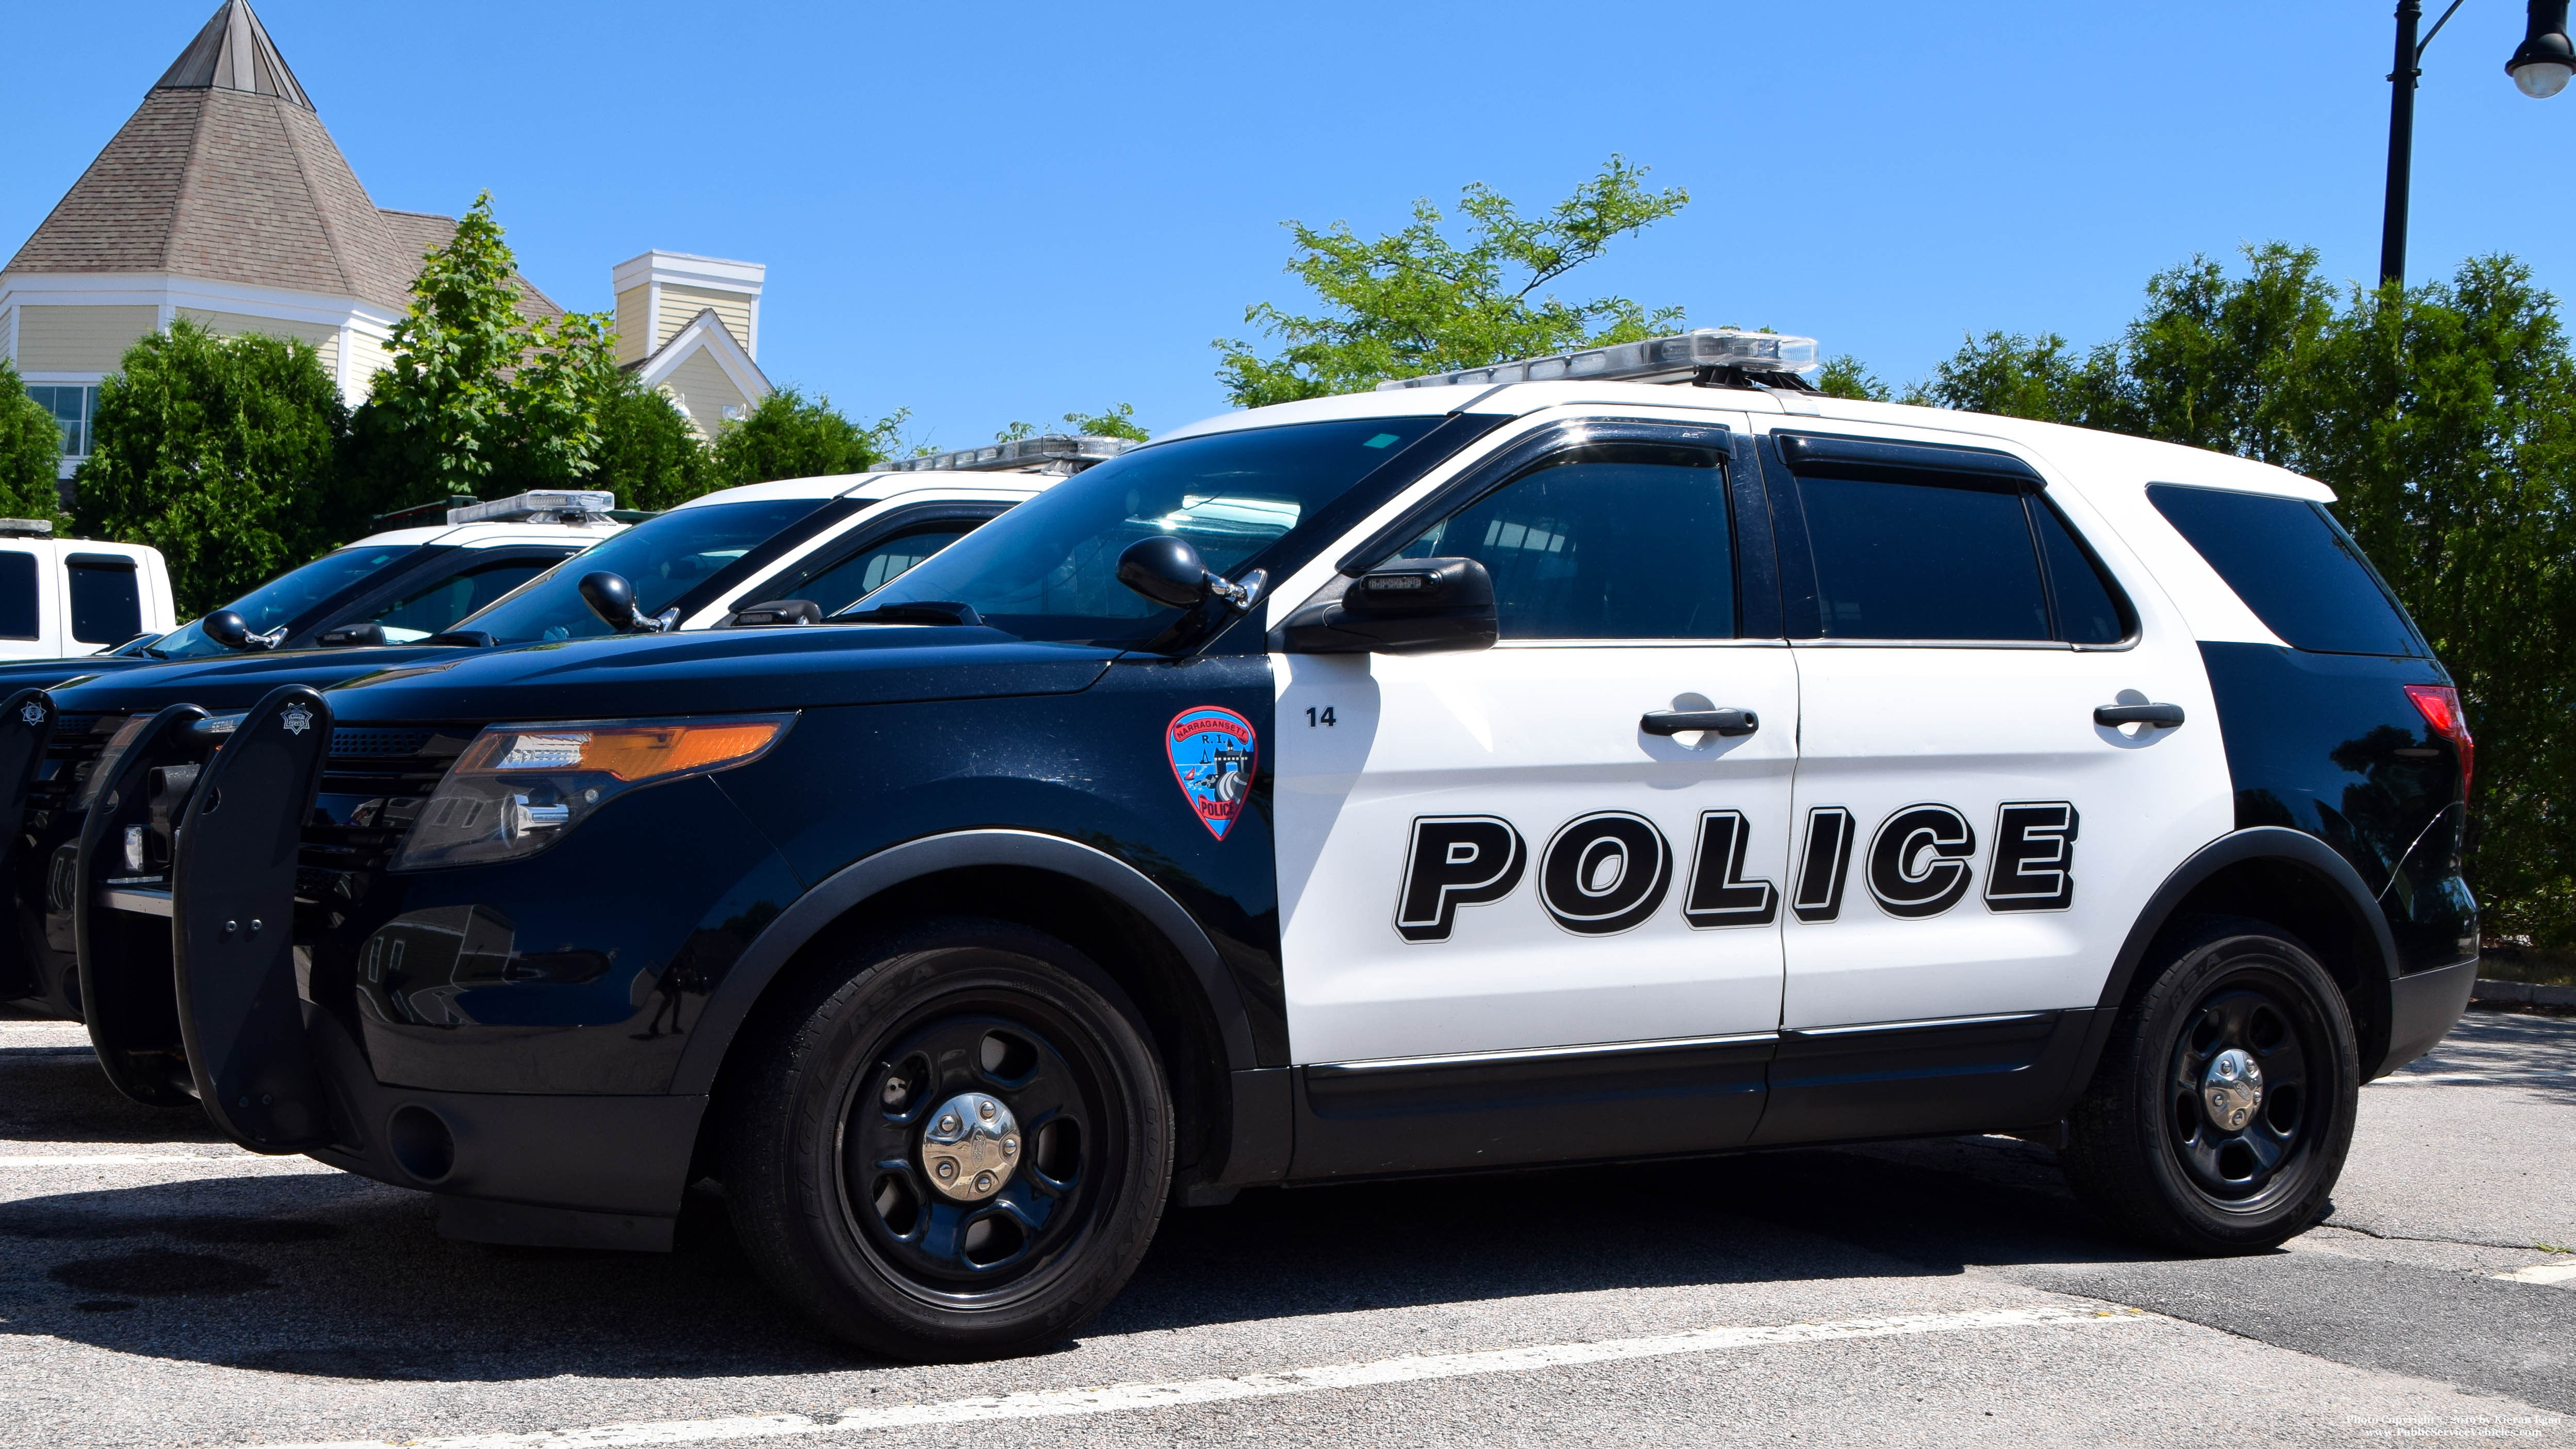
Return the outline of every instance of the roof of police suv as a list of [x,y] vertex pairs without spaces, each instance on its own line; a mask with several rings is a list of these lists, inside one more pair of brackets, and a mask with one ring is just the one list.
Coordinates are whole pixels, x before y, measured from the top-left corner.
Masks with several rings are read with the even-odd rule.
[[[1692,412],[1753,414],[1777,431],[1809,430],[2000,449],[2030,462],[2096,546],[2116,541],[2140,568],[2134,573],[2113,562],[2130,589],[2151,585],[2171,598],[2192,638],[2212,642],[2282,643],[2151,503],[2147,485],[2161,483],[2332,502],[2331,489],[2277,466],[2201,449],[2052,423],[1928,407],[1850,400],[1785,390],[1619,382],[1540,382],[1393,389],[1307,400],[1226,414],[1168,432],[1144,450],[1188,437],[1298,423],[1474,412],[1526,418],[1559,409],[1618,409],[1627,416],[1684,419]],[[1273,623],[1320,582],[1303,571],[1276,585]],[[1436,468],[1408,492],[1436,483],[1446,470]],[[1393,501],[1367,524],[1392,513]]]
[[1688,384],[1539,382],[1393,389],[1333,396],[1228,413],[1169,431],[1156,444],[1220,432],[1310,422],[1471,412],[1524,416],[1552,409],[1606,404],[1645,409],[1751,413],[1792,431],[1801,420],[1864,425],[1851,435],[1862,436],[1881,427],[1952,433],[1944,440],[1970,446],[2004,443],[2030,455],[2053,486],[2061,481],[2088,495],[2109,484],[2159,481],[2331,501],[2334,495],[2324,485],[2269,464],[2200,449],[2060,424],[1939,408],[1843,399],[1776,389],[1695,387]]

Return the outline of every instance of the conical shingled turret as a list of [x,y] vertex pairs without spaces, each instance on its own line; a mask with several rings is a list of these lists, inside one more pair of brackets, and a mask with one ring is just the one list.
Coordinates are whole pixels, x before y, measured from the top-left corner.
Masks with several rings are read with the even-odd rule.
[[246,0],[227,0],[158,82],[154,89],[227,89],[272,96],[309,111],[315,109]]
[[[143,273],[355,299],[389,318],[402,315],[424,252],[453,235],[453,218],[378,209],[321,122],[309,99],[246,0],[226,0],[4,270],[16,274]],[[535,317],[561,310],[519,278],[522,309]]]

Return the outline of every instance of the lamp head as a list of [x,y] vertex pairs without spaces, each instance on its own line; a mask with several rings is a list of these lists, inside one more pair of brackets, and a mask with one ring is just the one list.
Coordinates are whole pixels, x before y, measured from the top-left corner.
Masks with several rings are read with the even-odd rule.
[[2559,94],[2576,75],[2576,45],[2572,45],[2566,31],[2568,0],[2529,0],[2527,35],[2505,66],[2517,86],[2527,97],[2546,98]]

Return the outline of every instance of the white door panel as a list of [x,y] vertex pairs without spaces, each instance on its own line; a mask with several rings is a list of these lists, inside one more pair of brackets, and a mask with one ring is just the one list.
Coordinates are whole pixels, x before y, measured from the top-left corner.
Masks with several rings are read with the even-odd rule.
[[[1827,468],[1821,485],[1799,482],[1825,630],[1842,637],[1795,645],[1804,706],[1795,827],[1802,855],[1815,811],[1842,808],[1851,816],[1850,865],[1838,911],[1793,908],[1785,932],[1784,1027],[1795,1029],[2091,1006],[2142,906],[2179,863],[2234,825],[2232,790],[2219,723],[2197,643],[2178,609],[2072,486],[2025,495],[2021,526],[1986,532],[1991,490],[1924,484],[1855,492]],[[2025,546],[2044,558],[2058,639],[2098,639],[2089,645],[1868,642],[1872,635],[1915,630],[1951,639],[1980,623],[2008,623],[2018,578],[2039,589]],[[2181,728],[2096,725],[2095,707],[2149,702],[2182,706]],[[2099,635],[2103,579],[2125,596],[2131,634],[2116,644]],[[1939,434],[1924,442],[1972,443],[2017,457],[2044,481],[2052,470],[2010,442]],[[1910,532],[1875,535],[1861,504]],[[1872,437],[1904,443],[1897,430],[1870,428]]]
[[[1743,819],[1742,863],[1716,862],[1709,884],[1786,881],[1789,802],[1800,712],[1790,650],[1776,644],[1503,644],[1485,651],[1417,656],[1275,656],[1280,750],[1276,797],[1288,1006],[1293,1058],[1302,1063],[1771,1031],[1779,1022],[1779,916],[1749,884],[1687,921],[1706,814],[1733,811]],[[1474,856],[1493,828],[1451,829],[1437,821],[1506,821],[1521,853],[1508,887],[1419,892],[1411,920],[1400,920],[1417,842]],[[1647,710],[1745,707],[1762,722],[1750,736],[1657,737],[1639,728]],[[1738,827],[1724,815],[1708,834],[1728,845]],[[1471,883],[1478,871],[1469,859],[1454,874]],[[1559,837],[1569,824],[1592,817],[1578,836]]]
[[[1804,710],[1798,800],[1802,844],[1809,811],[1841,806],[1855,823],[1840,910],[1830,920],[1790,919],[1783,1024],[1794,1028],[2092,1005],[2131,922],[2174,866],[2234,823],[2227,766],[2212,699],[2195,648],[2167,637],[2123,650],[1823,647],[1796,648]],[[1907,807],[1932,802],[1956,809],[1972,837],[1959,898],[1930,914],[1913,915],[1918,887],[1901,876],[1886,903],[1870,879],[1871,850],[1883,827]],[[2106,728],[2091,721],[2095,705],[2151,701],[2182,705],[2188,721],[2181,729]],[[2061,845],[2045,815],[2022,811],[2004,822],[2005,804],[2071,805],[2074,837]],[[1942,841],[1924,842],[1902,868],[1918,876],[1946,860]],[[2047,892],[2060,870],[2073,882],[2060,908]],[[2006,823],[2024,840],[1999,838]]]

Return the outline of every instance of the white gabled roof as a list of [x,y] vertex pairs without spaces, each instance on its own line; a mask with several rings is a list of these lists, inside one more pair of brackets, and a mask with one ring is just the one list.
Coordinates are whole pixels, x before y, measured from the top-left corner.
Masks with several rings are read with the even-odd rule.
[[775,390],[746,348],[725,326],[712,308],[702,308],[669,342],[641,361],[629,365],[641,385],[648,390],[661,386],[693,352],[703,349],[745,398],[756,404]]

